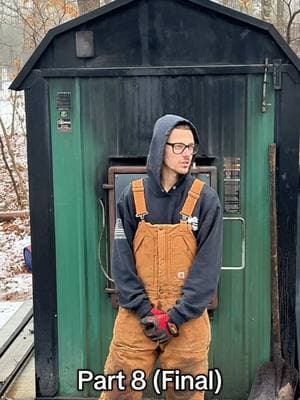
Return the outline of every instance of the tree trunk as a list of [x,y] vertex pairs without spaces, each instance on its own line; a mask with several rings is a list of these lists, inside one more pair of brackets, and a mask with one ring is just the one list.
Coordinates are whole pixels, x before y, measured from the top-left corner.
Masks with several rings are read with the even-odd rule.
[[267,22],[271,22],[272,5],[272,1],[270,0],[262,0],[262,19]]
[[[22,177],[17,166],[14,154],[11,147],[10,140],[7,133],[4,123],[0,115],[0,125],[2,129],[7,149],[8,154],[9,154],[12,165],[12,169],[10,169],[9,165],[5,156],[4,149],[4,144],[1,138],[1,151],[3,160],[5,164],[7,170],[11,178],[16,195],[17,199],[19,205],[22,206],[21,196],[25,201],[27,197],[25,186],[24,186]],[[12,171],[13,171],[17,174],[19,182],[18,181],[21,191],[21,195],[20,194],[17,188],[17,186],[13,176]],[[15,115],[16,104],[14,102],[13,107],[13,115]],[[14,122],[14,117],[13,116],[13,120]],[[13,121],[12,125],[14,125]],[[14,132],[11,133],[14,134]]]
[[20,196],[19,193],[16,182],[14,178],[12,170],[9,166],[8,162],[6,158],[4,148],[4,144],[0,134],[0,150],[2,155],[3,161],[10,177],[12,182],[17,199],[18,205],[21,206],[22,206],[22,201]]
[[281,34],[281,35],[285,36],[285,26],[286,24],[284,16],[284,9],[285,11],[284,5],[284,1],[282,0],[277,0],[276,15],[276,27]]
[[79,13],[82,15],[95,9],[99,7],[100,7],[100,0],[77,0]]
[[23,210],[21,211],[15,211],[1,212],[0,210],[0,221],[9,221],[13,219],[20,218],[24,218],[29,216],[29,210]]
[[95,9],[105,5],[108,4],[114,0],[77,0],[78,8],[80,15],[82,15],[88,12],[95,10]]

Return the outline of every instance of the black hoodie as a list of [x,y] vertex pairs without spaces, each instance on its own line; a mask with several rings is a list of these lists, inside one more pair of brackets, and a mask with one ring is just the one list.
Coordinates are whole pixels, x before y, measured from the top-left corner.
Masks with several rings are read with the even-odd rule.
[[[195,232],[197,243],[197,253],[183,288],[183,293],[169,313],[173,321],[179,326],[190,319],[200,316],[207,307],[216,289],[220,272],[222,255],[222,209],[216,192],[206,184],[193,214],[198,218],[199,230]],[[154,224],[172,224],[179,223],[181,218],[180,212],[187,197],[188,192],[195,178],[189,174],[181,176],[176,185],[168,193],[162,188],[160,178],[163,161],[165,144],[170,133],[179,123],[184,123],[190,126],[195,138],[195,143],[199,142],[197,131],[191,122],[181,117],[174,115],[166,115],[157,120],[154,127],[153,135],[149,150],[147,166],[148,177],[144,180],[146,203],[149,214],[144,218],[148,222]],[[120,305],[137,313],[140,318],[146,315],[152,307],[146,293],[142,282],[137,275],[133,250],[133,241],[139,220],[135,215],[135,208],[131,186],[130,184],[125,189],[118,203],[117,216],[112,262],[112,272],[118,292]]]

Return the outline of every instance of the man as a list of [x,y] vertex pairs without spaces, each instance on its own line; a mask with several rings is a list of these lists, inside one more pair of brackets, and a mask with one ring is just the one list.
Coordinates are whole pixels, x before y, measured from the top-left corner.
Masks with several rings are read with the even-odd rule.
[[[134,181],[123,193],[119,202],[112,261],[112,270],[119,296],[120,308],[116,319],[110,351],[105,367],[105,374],[114,374],[122,370],[126,376],[126,389],[122,391],[117,388],[110,392],[103,393],[100,399],[123,399],[134,400],[142,398],[142,392],[133,390],[130,386],[132,372],[137,369],[142,370],[149,376],[158,357],[162,368],[170,370],[179,369],[182,374],[190,374],[194,376],[207,373],[208,365],[208,353],[210,342],[210,324],[206,309],[216,289],[221,265],[222,245],[222,209],[216,192],[210,187],[194,177],[189,173],[193,157],[197,153],[199,141],[196,129],[190,121],[175,115],[165,115],[156,122],[148,156],[147,169],[148,175],[147,179]],[[171,383],[167,391],[167,399],[204,399],[204,393],[198,391],[188,392],[176,391]]]

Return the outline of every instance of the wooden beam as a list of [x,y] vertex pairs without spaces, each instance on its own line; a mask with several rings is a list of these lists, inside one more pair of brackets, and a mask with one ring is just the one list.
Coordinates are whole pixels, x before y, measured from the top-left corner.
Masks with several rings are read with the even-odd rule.
[[0,359],[0,395],[5,391],[12,380],[23,365],[33,350],[34,345],[33,324],[33,318],[31,318],[27,325],[23,329],[13,342],[5,352]]
[[17,310],[0,330],[0,358],[21,331],[32,316],[33,312],[32,300],[26,300]]
[[14,211],[0,212],[0,221],[7,221],[21,217],[28,217],[29,215],[29,210],[21,210],[19,211]]

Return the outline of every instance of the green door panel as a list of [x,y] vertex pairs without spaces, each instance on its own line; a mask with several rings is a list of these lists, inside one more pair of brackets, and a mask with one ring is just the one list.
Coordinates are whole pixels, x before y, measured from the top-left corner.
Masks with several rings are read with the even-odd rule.
[[[241,149],[238,155],[241,159],[241,212],[237,214],[245,220],[245,269],[231,268],[240,264],[242,257],[242,228],[240,223],[224,219],[224,268],[221,275],[219,290],[219,306],[212,321],[213,341],[210,353],[210,367],[219,367],[223,376],[223,390],[219,396],[213,396],[210,392],[206,398],[229,400],[247,400],[256,369],[260,364],[270,359],[271,315],[270,259],[269,184],[268,159],[268,145],[274,141],[274,95],[272,90],[269,86],[268,96],[271,105],[266,113],[261,113],[262,76],[249,76],[247,80],[247,100],[245,105],[246,109],[245,149]],[[231,218],[232,214],[224,213],[225,218]],[[237,155],[236,150],[232,157]]]
[[[59,374],[60,395],[67,395],[89,396],[89,391],[77,393],[76,388],[76,375],[78,369],[87,368],[92,369],[96,373],[102,371],[111,338],[111,329],[115,314],[112,310],[108,297],[104,290],[106,286],[106,281],[100,271],[98,259],[98,245],[101,234],[104,228],[104,236],[100,245],[100,251],[102,262],[107,263],[107,231],[103,223],[103,214],[97,194],[97,167],[103,160],[103,150],[99,144],[95,142],[95,132],[91,132],[89,124],[81,115],[81,101],[91,102],[80,93],[80,80],[65,79],[51,80],[50,89],[53,165],[55,221],[57,283]],[[60,113],[56,108],[56,100],[57,92],[71,92],[71,104],[72,108],[69,114],[71,121],[71,132],[62,132],[57,129],[57,122],[60,118]]]
[[245,268],[245,222],[244,218],[240,217],[224,217],[223,240],[224,251],[223,258],[223,265],[222,269],[225,270],[235,269],[236,270]]

